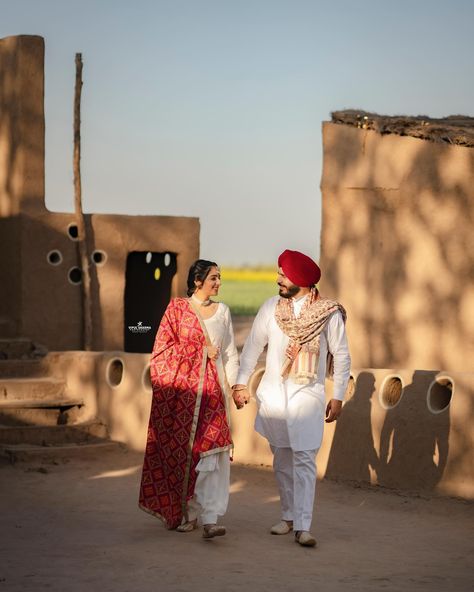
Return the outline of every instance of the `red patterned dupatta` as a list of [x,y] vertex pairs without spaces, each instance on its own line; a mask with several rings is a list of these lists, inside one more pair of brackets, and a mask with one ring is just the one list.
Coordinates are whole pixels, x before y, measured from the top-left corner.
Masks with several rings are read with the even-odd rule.
[[139,507],[163,520],[169,529],[177,528],[186,514],[187,501],[193,496],[196,479],[196,466],[203,455],[231,449],[232,445],[224,387],[221,383],[216,363],[207,357],[205,328],[187,298],[176,298],[169,303],[158,329],[152,354],[150,371],[153,393],[151,410],[139,498]]

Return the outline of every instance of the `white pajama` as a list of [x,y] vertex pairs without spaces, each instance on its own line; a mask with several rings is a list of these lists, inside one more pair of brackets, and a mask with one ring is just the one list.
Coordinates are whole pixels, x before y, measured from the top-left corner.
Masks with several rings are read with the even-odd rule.
[[193,498],[188,503],[188,518],[190,521],[198,518],[204,524],[216,524],[218,516],[222,516],[226,513],[229,497],[230,461],[230,455],[229,450],[206,456],[200,460],[196,468],[198,474]]
[[311,526],[316,484],[316,469],[315,458],[318,450],[295,451],[290,448],[282,448],[270,446],[274,455],[273,462],[273,467],[279,490],[282,515],[282,520],[293,521],[293,529],[296,531],[300,530],[309,531]]

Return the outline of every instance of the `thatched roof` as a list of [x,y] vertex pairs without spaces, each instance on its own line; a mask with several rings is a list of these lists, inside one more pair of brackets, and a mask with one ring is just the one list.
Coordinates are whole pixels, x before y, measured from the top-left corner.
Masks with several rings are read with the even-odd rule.
[[388,116],[355,110],[332,111],[332,123],[351,125],[364,129],[374,130],[382,134],[396,134],[402,136],[410,136],[436,142],[443,142],[470,147],[474,147],[474,118],[460,115],[453,115],[445,118],[437,119],[424,116]]

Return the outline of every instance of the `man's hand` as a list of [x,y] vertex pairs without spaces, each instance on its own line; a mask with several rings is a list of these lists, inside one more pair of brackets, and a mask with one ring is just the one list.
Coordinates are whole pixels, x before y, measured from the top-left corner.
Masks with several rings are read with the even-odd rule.
[[341,414],[342,408],[342,401],[335,399],[331,399],[327,405],[326,410],[326,420],[325,418],[326,423],[330,423],[338,419],[339,415]]
[[232,397],[234,402],[237,409],[241,409],[244,405],[244,403],[240,397],[240,391],[233,391],[232,393]]
[[241,408],[249,402],[250,398],[250,394],[247,389],[246,385],[237,385],[232,386],[233,390],[232,395],[235,405],[236,403],[237,410]]

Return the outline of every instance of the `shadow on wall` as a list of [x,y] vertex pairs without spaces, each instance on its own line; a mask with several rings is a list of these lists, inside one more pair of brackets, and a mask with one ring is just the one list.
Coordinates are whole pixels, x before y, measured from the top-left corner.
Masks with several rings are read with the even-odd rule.
[[464,371],[474,346],[474,315],[472,311],[472,288],[474,281],[473,249],[474,201],[472,186],[474,179],[474,149],[394,136],[381,136],[373,132],[332,124],[325,127],[324,149],[322,251],[323,289],[330,297],[338,297],[347,308],[354,366],[369,368],[406,367],[441,368]]
[[373,428],[373,405],[382,405],[375,391],[375,376],[370,372],[364,371],[359,374],[353,397],[345,404],[343,413],[337,423],[329,457],[326,473],[327,478],[358,481],[396,488],[403,484],[404,489],[432,491],[442,479],[448,458],[450,423],[449,406],[440,412],[430,410],[427,403],[427,394],[438,372],[415,371],[411,382],[396,395],[382,402],[386,408],[378,447]]
[[412,383],[406,386],[399,401],[392,409],[388,409],[381,433],[380,450],[380,461],[377,472],[378,484],[395,488],[402,478],[408,489],[433,490],[442,478],[448,457],[450,422],[449,407],[440,413],[433,413],[427,406],[427,392],[437,373],[414,371]]
[[343,412],[337,421],[326,472],[326,476],[333,479],[342,478],[349,480],[371,482],[371,468],[374,472],[380,463],[375,448],[372,434],[371,413],[372,397],[375,391],[375,378],[371,372],[361,372],[357,378],[354,394],[344,405]]

